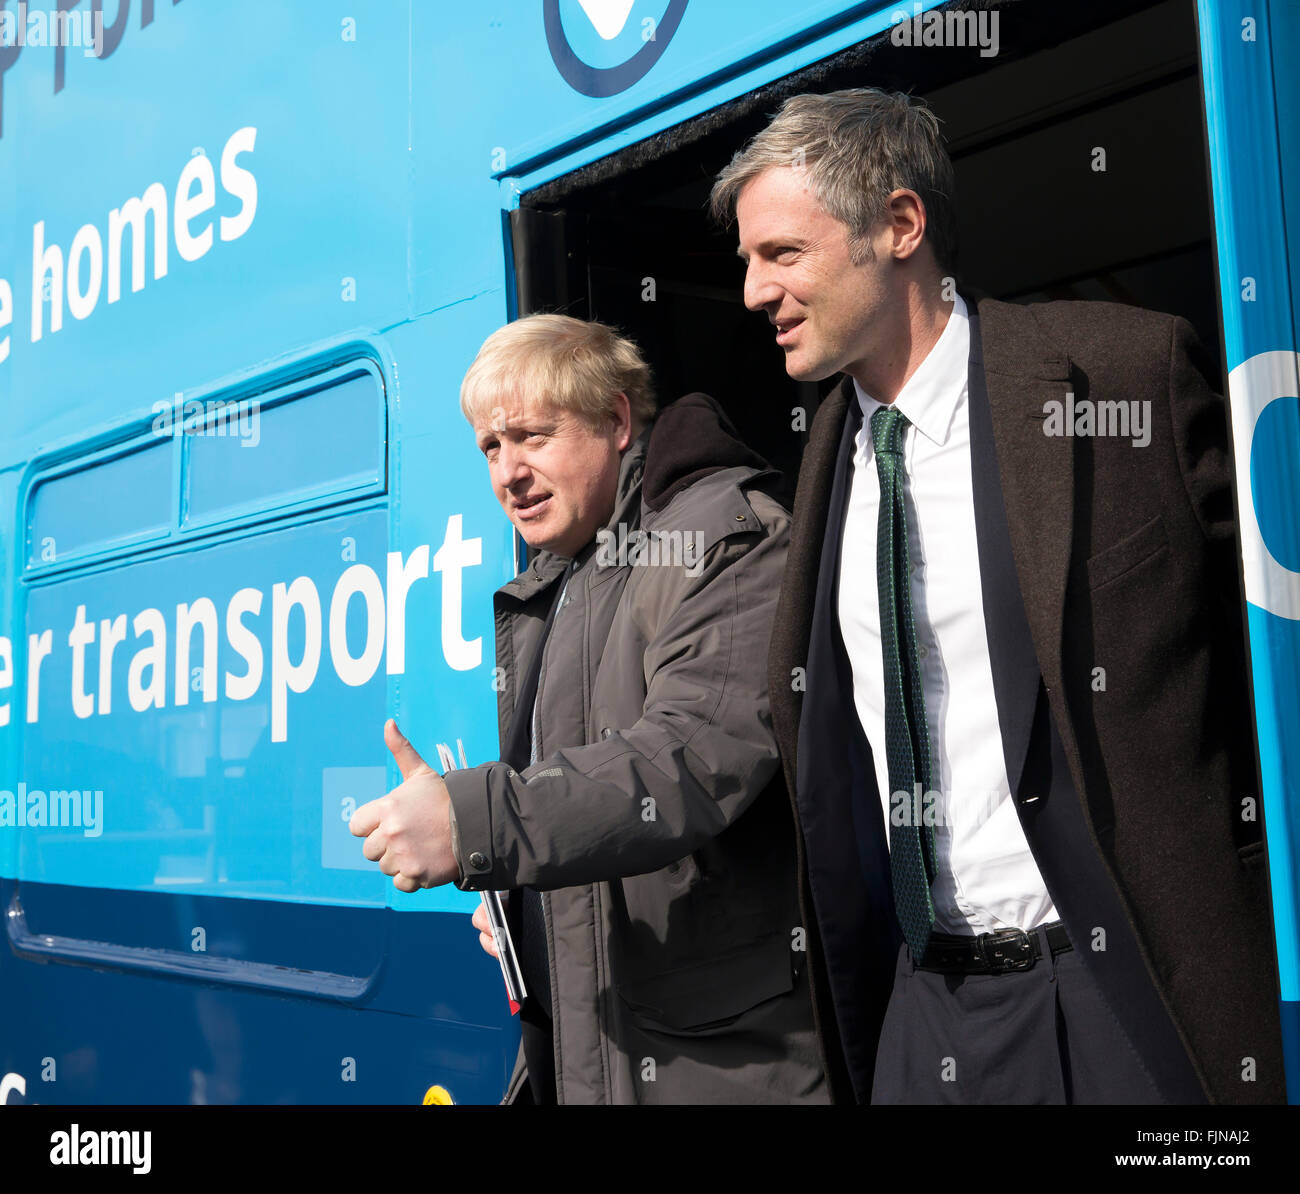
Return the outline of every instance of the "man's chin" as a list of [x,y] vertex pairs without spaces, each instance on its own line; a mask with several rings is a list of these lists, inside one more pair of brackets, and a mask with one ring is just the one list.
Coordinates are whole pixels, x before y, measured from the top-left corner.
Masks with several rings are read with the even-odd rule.
[[832,376],[840,370],[823,362],[805,362],[796,354],[787,357],[785,364],[788,376],[793,380],[800,382],[818,382]]
[[541,527],[512,518],[511,522],[517,533],[531,551],[548,550],[546,542],[549,538]]
[[532,530],[527,533],[516,528],[531,552],[548,551],[552,550],[550,537]]
[[526,528],[520,526],[516,523],[516,529],[527,545],[530,553],[536,553],[544,551],[563,556],[570,554],[561,550],[563,536],[548,533],[543,528],[530,526]]

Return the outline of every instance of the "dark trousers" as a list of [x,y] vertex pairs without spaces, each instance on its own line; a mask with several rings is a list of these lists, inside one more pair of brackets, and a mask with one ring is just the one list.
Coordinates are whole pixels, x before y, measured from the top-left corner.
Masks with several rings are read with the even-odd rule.
[[907,945],[900,947],[893,990],[882,1028],[874,1076],[872,1103],[941,1104],[1153,1104],[1165,1102],[1133,1045],[1113,1017],[1076,950],[1050,957],[1044,930],[1038,930],[1044,953],[1031,969],[997,974],[951,975],[916,969]]

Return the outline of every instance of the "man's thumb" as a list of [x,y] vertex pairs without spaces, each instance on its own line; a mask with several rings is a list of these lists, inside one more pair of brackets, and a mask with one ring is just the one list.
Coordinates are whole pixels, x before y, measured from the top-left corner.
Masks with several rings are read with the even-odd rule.
[[422,758],[397,727],[395,720],[389,719],[385,724],[384,731],[385,743],[392,754],[404,780],[411,778],[415,773],[432,771]]

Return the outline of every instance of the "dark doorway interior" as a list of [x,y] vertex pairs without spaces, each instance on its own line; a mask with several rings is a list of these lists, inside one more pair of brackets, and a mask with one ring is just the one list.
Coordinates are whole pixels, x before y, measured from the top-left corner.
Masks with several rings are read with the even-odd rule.
[[511,222],[520,314],[548,309],[613,323],[637,340],[654,367],[662,402],[697,389],[718,397],[749,441],[786,473],[790,497],[805,435],[791,434],[802,406],[809,422],[819,399],[837,380],[801,385],[788,379],[766,316],[744,309],[734,229],[719,231],[707,220],[707,196],[714,175],[790,94],[870,85],[923,95],[942,120],[957,174],[961,282],[1008,301],[1104,299],[1178,313],[1190,319],[1213,354],[1219,353],[1218,314],[1193,0],[1154,3],[1108,0],[1068,6],[1056,0],[1021,0],[982,7],[999,10],[1000,50],[993,58],[965,48],[900,48],[879,37],[525,195]]

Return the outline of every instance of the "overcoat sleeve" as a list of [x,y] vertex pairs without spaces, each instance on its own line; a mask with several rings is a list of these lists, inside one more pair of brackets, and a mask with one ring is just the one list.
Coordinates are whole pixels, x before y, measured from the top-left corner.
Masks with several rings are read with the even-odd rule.
[[648,601],[645,585],[639,598],[649,621],[644,661],[645,701],[639,721],[624,727],[599,727],[606,735],[592,744],[560,749],[519,773],[502,761],[450,772],[444,777],[451,799],[462,890],[505,890],[525,885],[544,890],[654,872],[690,853],[734,823],[773,776],[778,765],[766,686],[766,657],[788,543],[789,515],[772,501],[763,502],[760,530],[725,536],[708,548],[698,569],[656,567]]

